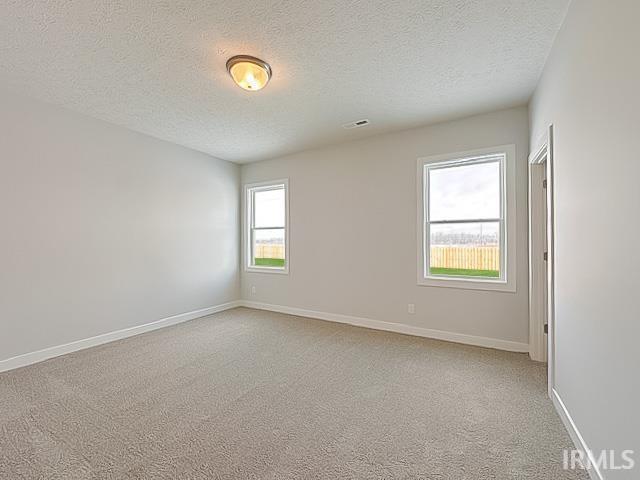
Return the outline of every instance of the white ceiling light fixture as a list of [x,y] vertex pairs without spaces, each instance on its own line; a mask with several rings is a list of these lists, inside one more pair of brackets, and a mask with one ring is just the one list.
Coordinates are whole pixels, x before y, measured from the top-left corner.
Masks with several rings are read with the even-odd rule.
[[226,64],[227,70],[234,81],[238,86],[248,91],[256,91],[264,88],[269,81],[272,75],[271,66],[262,60],[255,57],[244,55],[239,55],[230,58]]

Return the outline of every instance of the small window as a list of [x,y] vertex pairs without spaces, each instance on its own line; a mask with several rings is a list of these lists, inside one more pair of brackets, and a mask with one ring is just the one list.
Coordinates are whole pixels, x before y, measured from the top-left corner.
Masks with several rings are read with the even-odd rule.
[[513,282],[508,282],[513,274],[510,263],[515,260],[508,253],[513,246],[507,243],[510,236],[508,193],[513,194],[513,185],[508,185],[507,176],[509,153],[505,150],[479,154],[439,157],[419,160],[421,213],[418,226],[421,233],[419,252],[419,284],[435,286],[456,286],[464,288],[482,288],[511,290],[515,288]]
[[288,273],[288,233],[287,229],[288,207],[288,184],[286,180],[249,185],[245,186],[246,210],[246,233],[245,237],[246,255],[246,270],[282,273]]

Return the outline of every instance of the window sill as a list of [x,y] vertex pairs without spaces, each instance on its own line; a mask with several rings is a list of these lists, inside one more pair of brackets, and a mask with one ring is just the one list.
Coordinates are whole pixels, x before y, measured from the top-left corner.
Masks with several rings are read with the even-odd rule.
[[490,280],[471,278],[467,279],[463,278],[447,278],[439,276],[429,276],[418,279],[418,286],[452,288],[474,290],[479,290],[505,292],[516,293],[516,288],[515,282],[510,282],[503,280]]
[[268,266],[261,267],[251,266],[249,267],[245,267],[245,271],[249,273],[260,273],[279,274],[283,274],[287,275],[289,272],[287,267],[283,268],[277,267],[266,267]]

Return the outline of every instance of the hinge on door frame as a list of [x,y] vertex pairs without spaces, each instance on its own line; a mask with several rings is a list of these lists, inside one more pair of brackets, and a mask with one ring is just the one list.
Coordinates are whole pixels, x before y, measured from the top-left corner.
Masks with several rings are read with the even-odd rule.
[[543,327],[543,330],[545,334],[548,334],[548,323],[545,323]]
[[548,252],[544,251],[546,252],[543,252],[543,259],[544,261],[548,261]]
[[547,187],[547,179],[544,179],[542,183],[543,189],[546,189]]

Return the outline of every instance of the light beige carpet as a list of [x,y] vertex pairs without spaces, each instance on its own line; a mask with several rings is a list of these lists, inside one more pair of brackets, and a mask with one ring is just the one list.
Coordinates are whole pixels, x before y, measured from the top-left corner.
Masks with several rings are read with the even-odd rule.
[[522,355],[447,343],[296,317],[241,308],[49,360],[39,364],[0,374],[0,479],[166,478],[285,479],[301,478],[352,479],[394,478],[405,479],[566,479],[587,478],[584,473],[562,471],[562,450],[572,445],[545,392],[545,368]]

